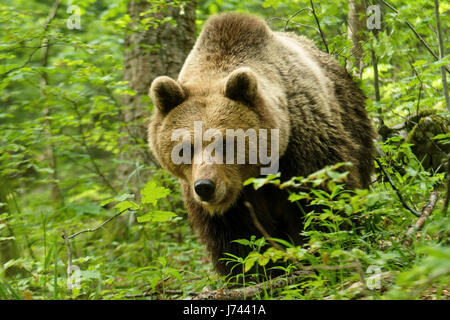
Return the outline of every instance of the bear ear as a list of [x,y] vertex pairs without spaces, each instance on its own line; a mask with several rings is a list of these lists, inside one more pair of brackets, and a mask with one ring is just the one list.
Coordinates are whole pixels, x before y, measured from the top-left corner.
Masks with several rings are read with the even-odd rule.
[[176,81],[169,77],[165,76],[160,76],[155,79],[152,83],[149,91],[149,95],[153,102],[160,112],[167,114],[171,110],[180,104],[185,100],[185,94],[182,88]]
[[239,68],[231,73],[228,77],[226,82],[225,89],[225,96],[233,100],[244,102],[246,104],[252,105],[256,99],[257,91],[257,79],[254,73],[248,68]]

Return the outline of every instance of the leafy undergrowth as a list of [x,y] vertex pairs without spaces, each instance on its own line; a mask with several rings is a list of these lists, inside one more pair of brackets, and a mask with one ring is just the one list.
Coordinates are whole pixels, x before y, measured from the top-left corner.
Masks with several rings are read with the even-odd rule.
[[[54,1],[4,0],[0,6],[0,213],[0,299],[177,299],[191,297],[205,289],[222,289],[239,278],[226,280],[215,274],[205,249],[189,228],[177,181],[154,167],[144,138],[133,135],[153,111],[147,95],[138,95],[124,79],[124,52],[131,49],[123,41],[126,34],[151,27],[158,21],[142,19],[130,30],[131,17],[127,12],[127,0],[75,1],[83,13],[81,30],[67,29],[68,3],[63,1],[53,20],[49,18]],[[360,84],[367,97],[367,110],[387,143],[381,146],[386,156],[379,160],[405,201],[418,212],[427,202],[433,189],[439,192],[437,204],[423,228],[412,234],[411,244],[405,246],[405,233],[418,220],[400,201],[396,192],[378,168],[370,191],[345,192],[340,185],[346,176],[330,167],[308,177],[298,178],[283,186],[292,192],[289,200],[321,205],[322,210],[306,214],[302,232],[309,240],[299,248],[278,240],[277,247],[271,247],[268,239],[254,238],[237,240],[255,249],[248,257],[225,257],[246,275],[252,265],[264,269],[269,261],[286,261],[287,278],[303,266],[315,273],[289,286],[271,289],[269,284],[253,299],[448,299],[450,257],[448,240],[450,221],[442,212],[445,191],[444,173],[422,168],[421,163],[442,164],[441,159],[448,156],[449,133],[429,129],[437,115],[447,119],[440,66],[448,65],[449,55],[436,62],[404,22],[409,21],[437,53],[433,2],[394,0],[393,4],[401,14],[383,13],[383,29],[376,34],[366,32],[367,39],[362,46],[363,57]],[[324,38],[316,31],[316,20],[299,1],[251,0],[247,1],[198,1],[196,22],[199,28],[209,16],[220,11],[236,11],[256,14],[266,19],[273,30],[294,32],[312,39],[321,50],[325,50]],[[346,16],[348,0],[314,2],[331,54],[344,66],[348,67],[353,53]],[[123,115],[131,107],[120,102],[125,95],[146,104],[141,116],[131,122]],[[442,30],[448,29],[448,4],[441,1]],[[266,183],[282,184],[274,176],[247,182],[259,187]],[[145,44],[146,51],[164,49],[161,43]],[[132,169],[124,176],[117,172],[122,164]],[[379,102],[373,82],[378,78],[381,91]],[[397,129],[402,123],[409,136],[405,139]],[[361,290],[361,274],[366,280],[368,288]],[[378,64],[376,77],[372,64],[373,56]],[[162,1],[148,1],[158,7]],[[132,154],[132,161],[122,156]],[[388,131],[383,134],[383,121]],[[246,282],[247,289],[255,284]]]
[[[92,190],[68,200],[65,205],[57,208],[47,207],[38,211],[33,210],[41,200],[42,194],[30,194],[22,202],[12,193],[8,196],[10,212],[0,215],[1,230],[9,230],[8,236],[0,239],[4,244],[13,238],[16,248],[3,246],[1,250],[17,250],[23,254],[1,266],[0,299],[177,299],[193,297],[204,289],[225,289],[239,279],[225,279],[215,274],[204,247],[200,245],[187,223],[186,215],[174,180],[158,171],[138,195],[124,194],[98,202],[88,201],[102,196]],[[278,239],[253,238],[236,240],[242,245],[251,246],[254,250],[246,257],[224,257],[246,275],[252,266],[257,265],[260,271],[264,271],[269,261],[285,261],[286,278],[303,267],[315,272],[284,288],[271,289],[270,284],[253,299],[449,299],[450,249],[448,241],[450,221],[441,211],[440,200],[423,228],[412,235],[410,246],[405,243],[406,231],[418,218],[404,208],[390,186],[379,172],[370,190],[347,191],[342,187],[347,173],[339,171],[340,165],[328,167],[305,178],[297,177],[282,183],[277,175],[251,179],[247,183],[259,188],[266,184],[273,184],[290,192],[289,200],[295,202],[302,201],[322,209],[306,213],[303,233],[309,240],[297,247]],[[442,183],[444,174],[431,174],[423,170],[406,145],[402,149],[409,158],[407,169],[401,174],[386,166],[404,198],[419,209],[427,202],[430,192]],[[81,233],[70,238],[71,234],[96,227],[113,215],[118,215],[99,229]],[[67,270],[70,246],[72,270]],[[269,240],[278,244],[262,250]],[[63,228],[69,237],[68,242],[61,237]],[[254,282],[246,281],[245,286],[254,286]],[[390,147],[383,145],[388,157]]]

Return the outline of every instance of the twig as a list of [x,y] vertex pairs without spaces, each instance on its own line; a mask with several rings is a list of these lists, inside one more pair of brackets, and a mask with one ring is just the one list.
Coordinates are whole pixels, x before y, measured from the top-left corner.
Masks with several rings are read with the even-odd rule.
[[408,229],[405,235],[405,240],[403,241],[403,245],[408,246],[410,246],[412,242],[412,235],[416,233],[418,231],[422,229],[427,219],[431,214],[436,204],[437,200],[437,195],[438,195],[436,191],[432,191],[430,195],[430,197],[426,205],[423,207],[422,212],[419,219],[415,222],[415,224]]
[[[439,59],[443,59],[445,55],[445,48],[443,43],[443,39],[440,20],[439,7],[439,0],[434,0],[435,14],[436,25],[437,31],[437,35],[439,47]],[[443,92],[445,98],[447,110],[450,111],[450,100],[448,88],[447,77],[444,67],[443,65],[440,69],[441,69]]]
[[306,273],[303,271],[296,271],[287,276],[280,276],[275,278],[255,285],[242,288],[234,289],[228,289],[210,290],[202,292],[193,297],[192,300],[237,300],[250,299],[255,297],[263,293],[268,290],[274,290],[286,287],[287,286],[296,283],[300,280],[306,276],[310,275],[312,273]]
[[[405,23],[413,32],[420,41],[425,47],[428,51],[434,58],[437,62],[439,60],[439,56],[437,55],[436,54],[427,43],[415,29],[408,21],[405,21]],[[391,5],[384,0],[380,0],[382,3],[397,14],[399,14],[399,11]],[[450,73],[450,69],[446,66],[443,66],[443,69],[444,67],[446,71]]]
[[[61,0],[55,0],[55,2],[54,2],[51,10],[49,16],[48,16],[44,25],[44,35],[46,34],[49,28],[51,23],[55,17],[61,2]],[[48,61],[49,43],[49,39],[45,36],[42,41],[43,52],[42,61],[42,65],[44,68],[47,67]],[[44,85],[46,85],[48,81],[47,76],[47,72],[43,71],[42,81]]]
[[449,157],[447,159],[447,189],[446,193],[443,207],[442,211],[444,216],[448,215],[447,214],[448,209],[450,200],[450,154]]
[[75,233],[66,238],[71,239],[79,235],[80,234],[88,232],[94,232],[101,228],[102,227],[107,223],[109,222],[123,213],[129,210],[129,208],[123,210],[111,217],[106,220],[99,225],[97,227],[83,230]]
[[[378,61],[375,51],[372,46],[371,51],[371,59],[373,70],[374,76],[373,80],[374,86],[375,96],[375,100],[378,104],[379,103],[381,99],[379,82]],[[381,107],[378,107],[377,109],[379,124],[380,126],[384,124],[384,121]]]
[[248,209],[250,213],[253,222],[256,227],[261,233],[266,240],[275,248],[280,250],[284,250],[279,244],[272,240],[272,238],[267,232],[258,219],[255,213],[253,206],[247,201],[245,201],[244,204]]
[[[122,111],[122,107],[115,97],[114,96],[109,87],[106,84],[105,89],[105,91],[117,109],[121,121],[126,122],[125,117]],[[145,157],[147,161],[152,163],[153,164],[158,167],[160,166],[159,164],[153,156],[147,151],[146,147],[143,151]],[[128,134],[133,140],[136,145],[139,145],[140,143],[137,136],[133,133],[131,131],[128,125],[124,126]],[[103,72],[101,73],[105,76],[106,76]]]
[[[311,8],[307,7],[308,8],[303,8],[299,10],[294,13],[287,19],[286,19],[275,17],[270,18],[266,20],[268,22],[272,20],[279,20],[284,22],[285,24],[283,30],[286,33],[289,23],[299,26],[307,27],[313,29],[319,33],[325,46],[327,53],[329,53],[328,45],[323,32],[320,25],[320,22],[316,14],[313,2],[310,0],[310,2]],[[314,14],[313,15],[317,24],[318,28],[316,28],[312,26],[300,23],[294,22],[292,22],[292,19],[300,13],[307,10]]]
[[[293,25],[301,27],[305,27],[313,29],[317,32],[319,32],[319,31],[316,27],[301,23],[290,21],[288,22]],[[281,18],[277,17],[272,17],[267,19],[266,18],[266,22],[271,22],[273,20],[278,20],[283,22],[286,23],[288,19]],[[286,30],[284,31],[287,31],[287,27]]]
[[284,32],[288,31],[287,30],[287,27],[291,20],[297,15],[302,12],[306,10],[312,11],[312,9],[310,8],[305,8],[301,9],[297,11],[293,14],[285,21]]
[[[70,279],[71,279],[72,271],[72,252],[71,248],[70,241],[65,230],[66,229],[62,229],[62,236],[65,241],[68,253],[68,259],[67,274],[67,278]],[[68,286],[68,294],[70,295],[72,294],[72,290],[71,286]]]
[[359,46],[356,50],[351,53],[350,54],[349,56],[341,55],[341,53],[346,49],[350,46],[344,47],[336,53],[331,53],[336,57],[341,56],[347,59],[357,53],[364,48],[364,46],[371,40],[369,39],[360,44]]
[[422,214],[407,204],[402,195],[400,191],[396,186],[389,174],[386,171],[383,166],[377,158],[375,158],[375,160],[381,170],[383,174],[387,179],[389,183],[396,193],[400,201],[405,209],[406,209],[419,218]]
[[21,66],[13,68],[1,74],[0,75],[0,80],[2,80],[8,76],[11,73],[17,70],[19,70],[27,66],[31,61],[31,60],[36,52],[40,49],[42,48],[42,46],[38,46],[40,47],[37,47],[32,51],[30,55],[27,59]]
[[[230,289],[208,290],[200,293],[191,299],[193,300],[227,300],[250,299],[255,297],[263,293],[268,290],[277,290],[298,282],[308,276],[314,274],[313,270],[322,270],[333,271],[356,268],[361,277],[362,269],[358,261],[350,264],[339,266],[318,265],[314,266],[304,266],[301,270],[295,271],[288,275],[279,276],[273,279],[254,285],[236,289]],[[365,290],[367,289],[363,274],[359,286]]]
[[89,159],[97,174],[101,179],[108,189],[109,189],[114,193],[112,194],[117,194],[117,190],[114,187],[109,181],[100,169],[96,161],[91,149],[88,144],[86,138],[82,120],[82,116],[79,110],[77,102],[70,99],[66,97],[62,97],[67,101],[71,103],[76,114],[79,124],[79,130],[81,138],[81,143],[89,157]]
[[[37,51],[42,48],[44,48],[43,60],[43,62],[46,58],[47,60],[49,43],[47,38],[44,38],[42,42],[41,46],[35,47],[35,48],[25,62],[21,66],[13,68],[4,73],[0,74],[0,80],[2,80],[8,76],[11,73],[17,70],[19,70],[25,67],[30,63],[32,58]],[[55,0],[49,15],[46,20],[43,27],[43,34],[45,35],[47,32],[50,25],[56,14],[58,8],[60,4],[61,0]]]
[[[112,220],[120,215],[125,212],[129,210],[129,208],[128,208],[121,211],[113,216],[109,218],[99,225],[97,227],[80,231],[68,236],[64,228],[62,230],[62,237],[65,241],[65,242],[67,249],[68,254],[67,279],[71,282],[72,270],[73,272],[72,257],[72,252],[70,243],[70,239],[71,239],[83,233],[96,231]],[[72,286],[68,285],[68,294],[71,295],[72,293]]]
[[419,74],[411,61],[410,60],[410,65],[417,79],[419,80],[420,84],[418,96],[416,107],[416,115],[420,114],[419,113],[420,103],[421,99],[421,95],[423,87],[423,81],[419,75]]
[[[51,109],[47,107],[42,111],[46,121],[44,122],[48,129],[46,130],[49,137],[50,142],[46,151],[52,171],[51,175],[53,180],[50,184],[53,199],[64,204],[64,198],[58,183],[59,179],[55,145],[52,141],[52,132],[51,113]],[[42,48],[43,46],[41,65],[42,63],[42,68],[40,86],[42,96],[46,97],[45,87],[49,84],[48,73],[45,71],[48,66],[50,42],[47,33],[50,26],[55,17],[61,2],[61,0],[55,0],[55,1],[44,25],[44,37],[42,40]]]
[[329,53],[328,45],[327,44],[324,33],[322,31],[319,20],[316,14],[313,2],[314,1],[310,0],[311,8],[311,10],[313,14],[316,21],[317,26],[323,42],[325,46],[327,54],[328,53]]

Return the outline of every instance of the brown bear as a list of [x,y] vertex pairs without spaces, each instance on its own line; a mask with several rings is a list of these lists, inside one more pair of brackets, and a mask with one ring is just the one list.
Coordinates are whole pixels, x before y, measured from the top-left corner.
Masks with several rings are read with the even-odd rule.
[[[279,157],[277,164],[282,180],[297,176],[305,176],[326,166],[342,162],[351,162],[347,183],[348,188],[368,188],[373,164],[375,134],[364,107],[365,97],[347,72],[329,55],[318,50],[310,40],[294,34],[271,31],[264,20],[251,15],[225,13],[214,16],[207,21],[184,65],[176,81],[163,75],[153,81],[149,94],[156,108],[148,130],[150,147],[161,166],[179,178],[190,223],[211,254],[215,269],[222,274],[230,274],[231,266],[222,259],[227,252],[244,258],[250,249],[233,241],[262,235],[254,224],[245,201],[251,204],[260,223],[271,237],[285,239],[297,244],[301,243],[302,213],[296,205],[287,200],[287,193],[269,185],[256,190],[251,186],[242,186],[246,179],[260,175],[261,161],[241,163],[215,162],[203,156],[207,142],[201,141],[195,146],[195,122],[201,123],[203,131],[213,129],[226,137],[229,129],[241,130],[257,129],[278,130],[277,146]],[[174,163],[174,151],[180,143],[172,134],[180,128],[189,134],[177,156],[193,159],[189,162]],[[244,152],[247,157],[251,147],[246,146]]]

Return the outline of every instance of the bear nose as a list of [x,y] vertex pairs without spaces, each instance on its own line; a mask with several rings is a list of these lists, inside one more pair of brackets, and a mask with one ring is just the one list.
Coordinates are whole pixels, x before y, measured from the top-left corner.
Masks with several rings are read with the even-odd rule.
[[195,191],[202,201],[207,201],[211,200],[215,190],[215,185],[213,181],[209,179],[203,179],[195,182],[194,187]]

